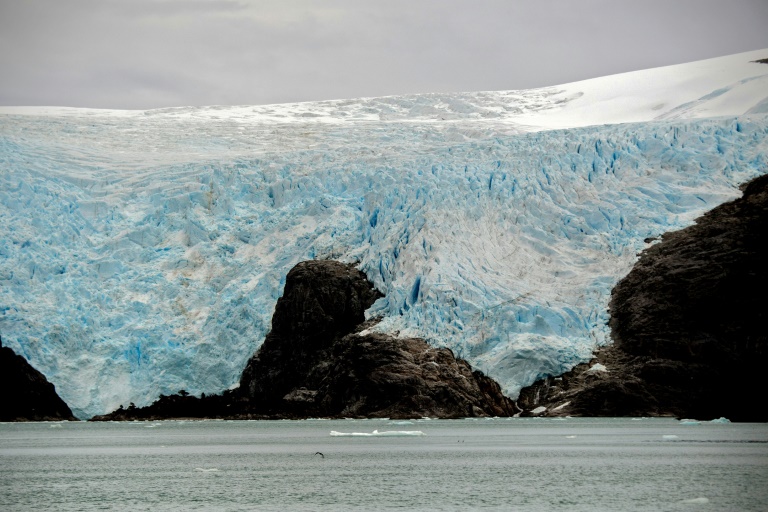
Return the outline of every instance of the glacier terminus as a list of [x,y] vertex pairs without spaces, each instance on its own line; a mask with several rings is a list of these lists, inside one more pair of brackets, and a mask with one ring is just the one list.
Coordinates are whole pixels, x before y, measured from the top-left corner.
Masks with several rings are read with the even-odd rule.
[[42,372],[81,419],[134,402],[138,407],[183,389],[192,394],[219,392],[236,384],[247,360],[263,341],[288,270],[304,259],[332,259],[355,263],[383,294],[366,315],[384,317],[375,329],[424,338],[432,345],[447,347],[499,382],[510,397],[542,376],[559,374],[590,358],[594,348],[610,343],[607,307],[612,287],[631,269],[639,252],[663,232],[688,226],[700,214],[739,195],[738,184],[768,172],[768,66],[754,61],[768,57],[767,50],[533,90],[419,95],[263,106],[199,107],[125,111],[38,107],[0,107],[0,331],[4,343]]

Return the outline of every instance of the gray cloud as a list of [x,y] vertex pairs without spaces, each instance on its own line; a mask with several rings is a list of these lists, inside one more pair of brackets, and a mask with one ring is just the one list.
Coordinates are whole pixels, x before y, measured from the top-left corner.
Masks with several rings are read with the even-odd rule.
[[0,0],[0,105],[60,105],[111,108],[146,108],[187,105],[254,104],[410,93],[531,88],[768,47],[768,1],[650,0],[629,3],[612,0],[438,0],[367,2],[356,0],[286,0],[278,1],[194,0],[76,0],[70,1]]

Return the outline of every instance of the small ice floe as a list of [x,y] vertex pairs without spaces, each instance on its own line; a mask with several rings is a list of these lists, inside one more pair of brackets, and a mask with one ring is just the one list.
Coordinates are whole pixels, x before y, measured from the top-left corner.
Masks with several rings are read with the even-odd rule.
[[679,423],[682,425],[700,425],[701,423],[700,421],[692,419],[681,419]]
[[393,421],[392,424],[397,425],[409,425],[413,424],[413,422],[405,420],[403,421]]
[[672,440],[680,438],[676,435],[662,435],[662,439],[667,440]]
[[360,432],[345,432],[331,431],[329,436],[336,437],[395,437],[418,436],[426,435],[421,431],[384,431],[380,432],[375,429],[372,433]]
[[50,428],[62,428],[62,425],[60,424],[52,424],[51,423]]
[[720,424],[726,424],[731,423],[730,420],[724,417],[719,417],[721,418],[711,420],[709,423]]
[[201,468],[197,467],[199,468],[195,468],[195,471],[206,473],[219,472],[219,469],[217,468]]
[[680,503],[687,504],[707,504],[709,503],[709,499],[705,497],[698,497],[696,498],[688,499],[680,501]]
[[574,439],[578,436],[574,435],[569,435],[564,437],[567,439]]
[[589,368],[588,372],[593,372],[591,373],[598,372],[608,372],[608,371],[607,367],[600,363],[595,364]]
[[547,408],[543,406],[539,406],[531,411],[531,413],[537,415],[542,413],[547,410]]
[[161,426],[161,424],[159,423],[155,423],[150,425],[145,425],[145,428],[155,428]]

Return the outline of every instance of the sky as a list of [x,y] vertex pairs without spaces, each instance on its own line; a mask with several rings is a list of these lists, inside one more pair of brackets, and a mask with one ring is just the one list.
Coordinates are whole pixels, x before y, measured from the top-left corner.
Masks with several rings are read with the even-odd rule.
[[142,109],[181,106],[265,104],[420,93],[523,89],[561,84],[606,75],[721,56],[768,47],[768,0],[757,0],[299,0],[0,0],[0,106],[62,106],[126,109]]

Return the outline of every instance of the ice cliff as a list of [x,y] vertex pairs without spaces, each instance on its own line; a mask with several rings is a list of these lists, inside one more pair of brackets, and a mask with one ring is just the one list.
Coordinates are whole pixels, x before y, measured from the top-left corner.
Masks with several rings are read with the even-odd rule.
[[356,263],[385,295],[367,314],[385,316],[378,329],[443,345],[499,381],[510,396],[542,375],[562,372],[589,358],[593,347],[607,343],[607,306],[612,286],[629,271],[648,238],[686,226],[705,211],[740,194],[735,186],[768,171],[768,66],[751,62],[768,56],[764,51],[536,90],[396,97],[257,107],[210,107],[128,112],[54,108],[0,108],[0,329],[4,342],[47,376],[78,417],[86,417],[128,404],[147,405],[160,394],[217,392],[236,384],[248,359],[263,341],[287,271],[301,260],[326,257]]

